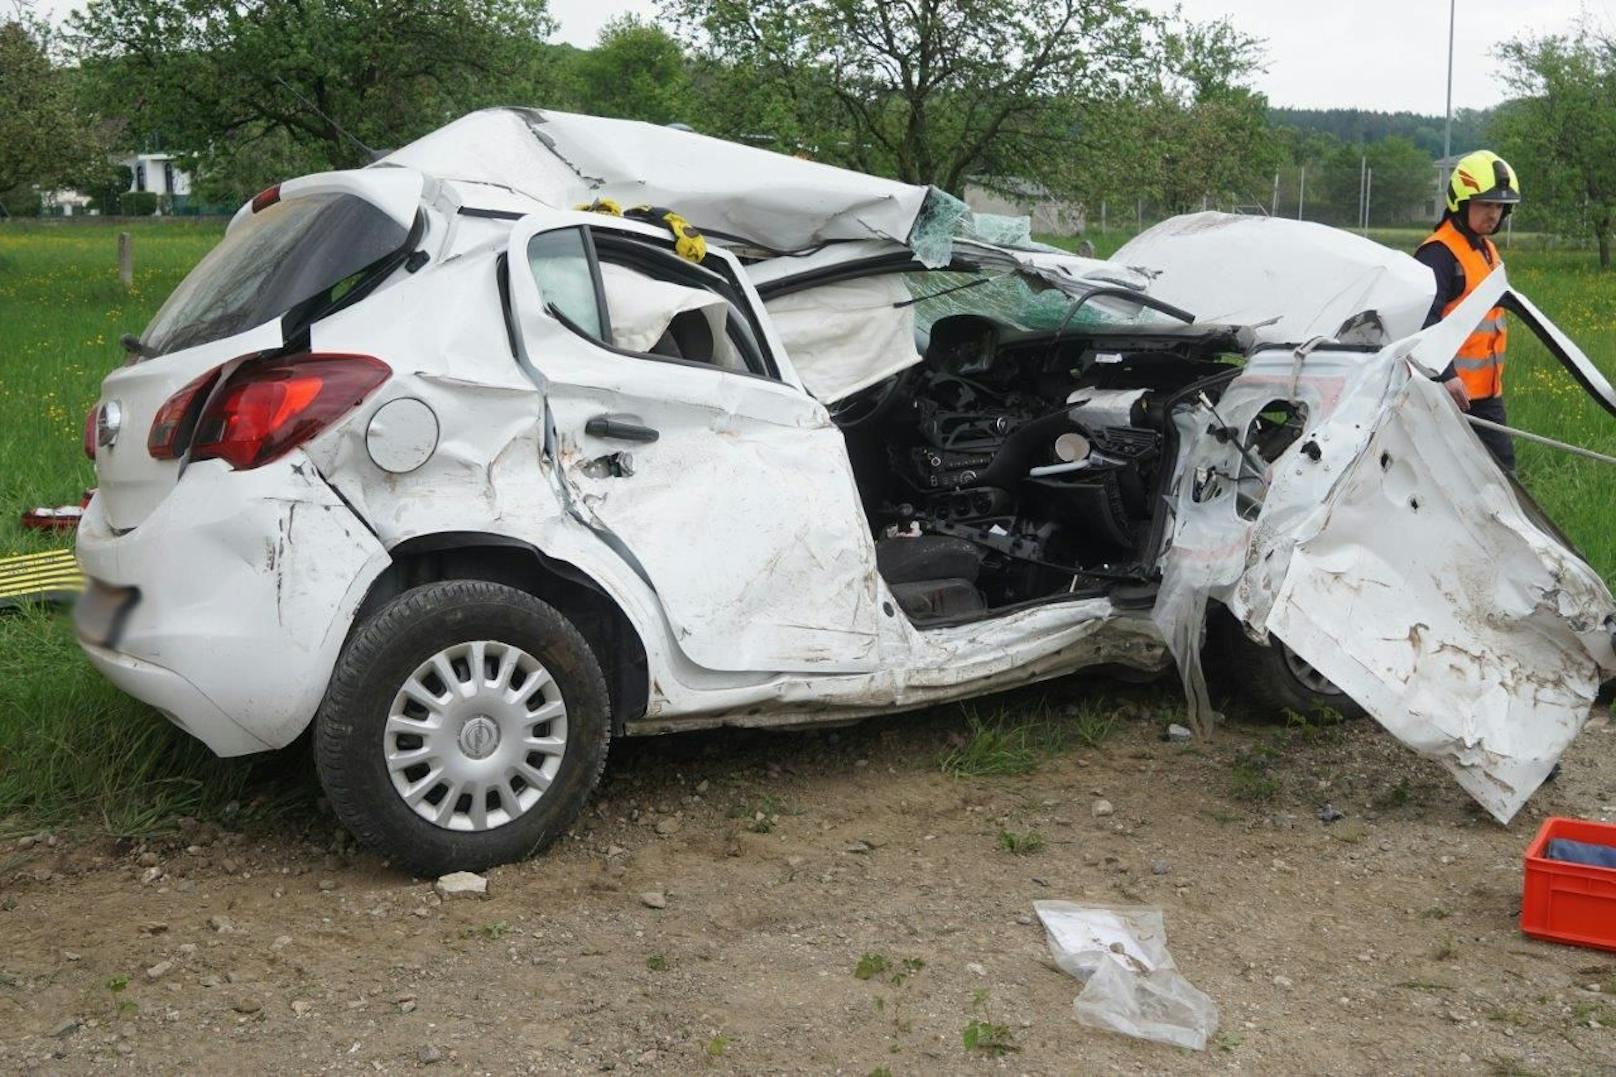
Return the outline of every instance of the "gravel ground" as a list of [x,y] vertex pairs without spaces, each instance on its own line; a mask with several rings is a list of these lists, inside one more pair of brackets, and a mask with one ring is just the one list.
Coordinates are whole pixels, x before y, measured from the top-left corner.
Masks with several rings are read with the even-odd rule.
[[[249,834],[181,819],[172,833],[133,844],[64,833],[18,840],[0,854],[0,1070],[28,1072],[468,1072],[1023,1073],[1138,1072],[1611,1074],[1616,1071],[1616,954],[1534,942],[1518,933],[1522,851],[1545,815],[1616,816],[1616,733],[1600,715],[1564,758],[1564,772],[1506,829],[1489,820],[1438,768],[1415,758],[1369,721],[1328,728],[1225,727],[1211,742],[1165,743],[1154,703],[1126,702],[1100,745],[1057,753],[1027,775],[953,778],[937,759],[963,740],[957,711],[875,721],[837,732],[696,734],[620,745],[598,796],[574,834],[542,857],[487,873],[486,896],[449,896],[357,850],[325,814]],[[1045,898],[1156,904],[1165,912],[1169,945],[1183,974],[1221,1007],[1221,1027],[1205,1054],[1148,1043],[1078,1025],[1070,1008],[1080,986],[1052,965],[1031,904]]]

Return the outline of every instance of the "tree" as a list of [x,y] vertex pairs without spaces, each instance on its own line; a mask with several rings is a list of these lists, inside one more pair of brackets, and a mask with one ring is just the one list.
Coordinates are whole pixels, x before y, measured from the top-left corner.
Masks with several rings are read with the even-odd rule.
[[704,117],[722,124],[714,133],[743,138],[786,130],[802,144],[777,146],[917,184],[934,184],[958,195],[971,176],[1013,176],[1060,186],[1064,149],[1086,105],[1117,99],[1149,69],[1147,33],[1154,17],[1123,0],[722,0],[664,0],[664,10],[676,19],[694,53],[708,58],[700,80],[705,87],[743,93],[755,106],[738,116],[722,102]]
[[1436,182],[1433,157],[1415,145],[1411,139],[1393,135],[1365,148],[1368,165],[1372,170],[1371,201],[1371,218],[1379,224],[1405,224],[1418,220],[1429,202]]
[[686,69],[684,54],[677,40],[660,28],[630,14],[609,21],[600,33],[595,49],[580,54],[576,62],[577,87],[583,110],[596,115],[642,120],[660,125],[676,121],[689,122],[692,105],[690,76]]
[[78,106],[65,72],[52,63],[48,30],[24,12],[0,25],[0,196],[22,186],[68,186],[99,161],[105,152],[95,120]]
[[[1116,162],[1112,170],[1132,191],[1147,195],[1170,213],[1198,209],[1207,196],[1247,203],[1258,201],[1281,159],[1281,144],[1267,122],[1267,99],[1243,85],[1261,66],[1261,43],[1236,31],[1226,19],[1208,23],[1164,27],[1161,31],[1158,68],[1144,90],[1123,102],[1123,123],[1113,125],[1109,146],[1088,148],[1091,154]],[[1121,128],[1133,125],[1131,139]]]
[[[1356,109],[1305,109],[1275,108],[1270,110],[1272,122],[1281,127],[1326,134],[1342,142],[1372,144],[1396,134],[1407,138],[1434,160],[1443,153],[1444,118],[1405,112],[1388,113]],[[1454,113],[1452,125],[1452,153],[1459,155],[1481,148],[1485,143],[1486,126],[1491,116],[1491,110],[1457,108]]]
[[1611,173],[1616,157],[1616,42],[1583,23],[1572,34],[1513,40],[1503,48],[1510,86],[1523,96],[1501,109],[1494,123],[1494,135],[1502,153],[1521,173],[1523,194],[1535,215],[1551,221],[1568,234],[1592,235],[1597,243],[1601,269],[1610,269],[1613,226],[1616,222],[1616,177]]
[[203,153],[231,153],[236,146],[283,138],[292,157],[315,157],[327,168],[368,164],[372,150],[399,145],[472,108],[504,99],[528,100],[545,75],[542,39],[554,29],[544,0],[309,0],[92,0],[70,19],[77,54],[95,76],[104,99],[123,103],[133,133],[162,132],[171,144]]

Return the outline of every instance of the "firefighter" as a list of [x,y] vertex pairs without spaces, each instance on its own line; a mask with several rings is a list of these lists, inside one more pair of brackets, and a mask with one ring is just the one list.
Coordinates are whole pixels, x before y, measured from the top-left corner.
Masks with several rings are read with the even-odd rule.
[[[1521,199],[1517,175],[1507,162],[1491,151],[1479,150],[1460,158],[1448,182],[1446,211],[1434,231],[1417,250],[1415,258],[1433,271],[1437,292],[1424,325],[1430,326],[1453,311],[1502,260],[1491,238]],[[1504,309],[1495,306],[1465,341],[1456,355],[1439,377],[1460,409],[1480,418],[1504,425],[1503,378],[1507,331]],[[1478,436],[1504,469],[1514,471],[1515,461],[1511,438],[1498,431],[1477,427]]]

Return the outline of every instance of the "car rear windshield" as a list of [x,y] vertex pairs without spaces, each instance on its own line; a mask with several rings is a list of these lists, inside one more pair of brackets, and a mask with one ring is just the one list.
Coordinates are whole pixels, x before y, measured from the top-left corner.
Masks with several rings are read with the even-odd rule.
[[401,250],[410,231],[366,200],[350,194],[328,193],[291,198],[271,205],[245,218],[195,267],[157,313],[141,339],[149,355],[161,355],[228,337],[282,316],[299,305],[323,296],[334,303],[364,279],[366,270]]

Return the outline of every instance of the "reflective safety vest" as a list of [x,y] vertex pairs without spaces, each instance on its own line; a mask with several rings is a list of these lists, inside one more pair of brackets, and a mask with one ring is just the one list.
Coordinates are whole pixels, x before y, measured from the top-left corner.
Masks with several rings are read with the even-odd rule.
[[[1506,311],[1495,306],[1463,343],[1454,360],[1455,369],[1473,400],[1501,396],[1507,337]],[[1455,256],[1464,276],[1464,288],[1461,294],[1443,307],[1441,316],[1446,317],[1463,302],[1500,263],[1497,249],[1490,239],[1481,236],[1485,251],[1477,250],[1450,220],[1445,220],[1423,244],[1441,243]]]

